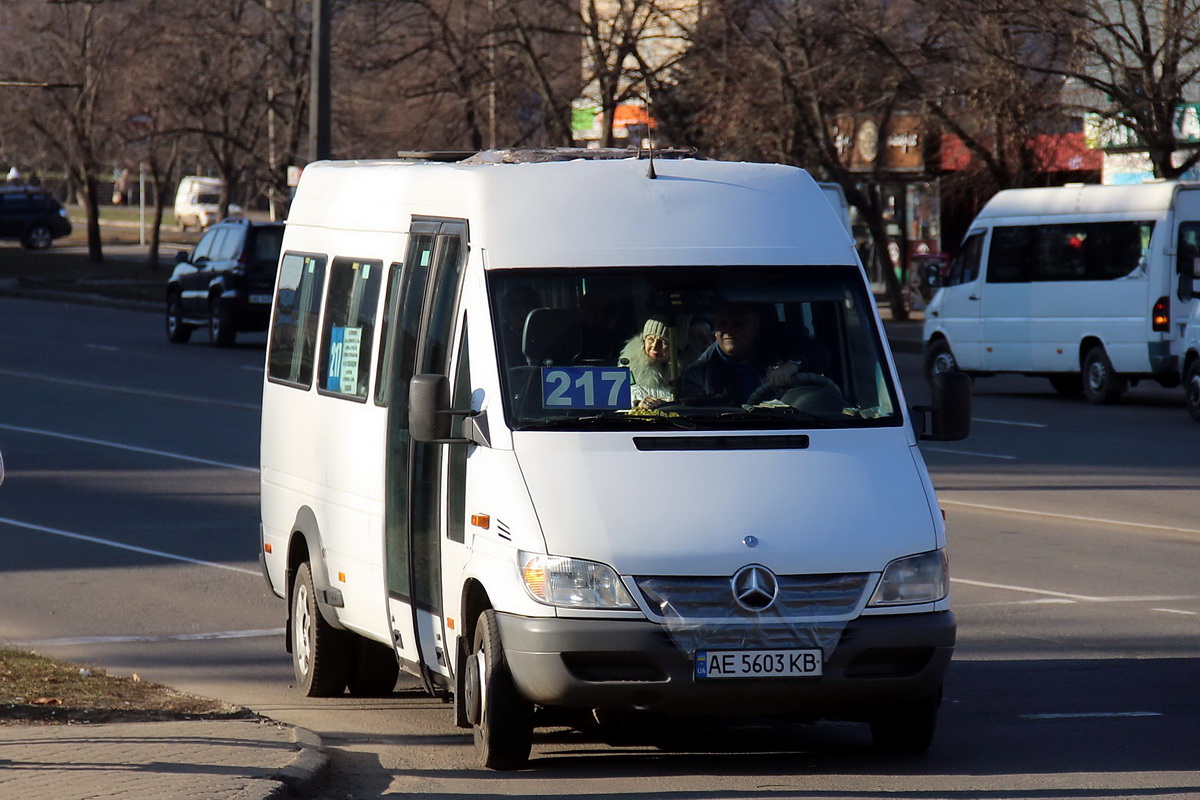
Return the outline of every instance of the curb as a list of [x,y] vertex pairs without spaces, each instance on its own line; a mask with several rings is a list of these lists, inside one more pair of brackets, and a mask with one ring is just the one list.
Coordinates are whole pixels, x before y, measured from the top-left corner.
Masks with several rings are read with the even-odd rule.
[[319,737],[307,728],[291,727],[292,735],[297,747],[297,754],[291,761],[272,776],[273,780],[278,781],[278,786],[263,800],[286,800],[297,797],[306,797],[314,794],[319,785],[329,773],[330,761]]

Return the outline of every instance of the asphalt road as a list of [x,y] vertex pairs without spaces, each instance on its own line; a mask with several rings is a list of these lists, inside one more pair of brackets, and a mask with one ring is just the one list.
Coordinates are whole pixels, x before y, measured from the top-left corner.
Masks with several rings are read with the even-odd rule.
[[[469,736],[452,726],[450,708],[410,688],[382,699],[307,700],[289,688],[292,670],[282,642],[283,602],[269,593],[257,566],[257,437],[263,337],[229,350],[210,348],[201,333],[187,346],[168,345],[156,314],[0,298],[0,445],[8,472],[0,500],[0,639],[228,700],[316,731],[333,747],[335,773],[322,798],[549,796],[700,798],[1200,798],[1200,586],[1200,529],[1196,499],[1199,427],[1188,418],[1179,392],[1139,386],[1122,406],[1096,407],[1054,395],[1045,381],[1017,378],[979,380],[976,387],[973,436],[965,442],[922,445],[950,527],[953,590],[961,633],[934,749],[921,759],[891,759],[873,754],[865,727],[847,724],[698,726],[661,748],[642,743],[601,743],[562,730],[538,733],[529,770],[503,775],[476,770]],[[916,355],[897,356],[911,404],[925,401]]]

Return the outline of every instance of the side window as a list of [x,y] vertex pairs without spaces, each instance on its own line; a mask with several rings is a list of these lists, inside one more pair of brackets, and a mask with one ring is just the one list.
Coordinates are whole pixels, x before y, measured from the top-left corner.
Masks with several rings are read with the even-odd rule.
[[198,242],[190,260],[192,263],[196,263],[203,259],[211,259],[214,248],[218,237],[223,233],[223,229],[215,228],[205,233]]
[[398,316],[400,289],[402,277],[402,265],[394,262],[389,269],[387,289],[381,324],[380,349],[378,356],[375,403],[380,406],[389,405],[392,356],[391,358],[392,347],[390,337],[391,327]]
[[969,235],[952,263],[947,282],[948,286],[973,282],[978,277],[983,249],[985,233],[980,232]]
[[308,388],[312,380],[318,319],[325,272],[325,256],[286,253],[282,258],[273,315],[270,340],[268,344],[268,375],[271,380]]
[[320,390],[354,399],[365,400],[368,391],[372,345],[382,273],[382,262],[378,260],[364,260],[338,257],[332,263],[323,324],[319,384]]
[[241,246],[245,231],[243,227],[227,226],[222,231],[223,235],[214,245],[209,259],[216,261],[224,261],[236,258]]
[[[466,499],[467,446],[449,447],[448,458],[447,521],[446,536],[452,541],[464,543],[467,520]],[[470,408],[472,388],[470,370],[467,326],[465,317],[451,394],[451,408]],[[461,436],[462,417],[454,417],[454,436]]]
[[1009,283],[1029,281],[1030,263],[1034,258],[1035,240],[1035,228],[1022,226],[994,227],[989,251],[986,281],[990,283]]
[[1195,277],[1200,276],[1200,222],[1183,222],[1179,225],[1177,243],[1176,271],[1179,276]]

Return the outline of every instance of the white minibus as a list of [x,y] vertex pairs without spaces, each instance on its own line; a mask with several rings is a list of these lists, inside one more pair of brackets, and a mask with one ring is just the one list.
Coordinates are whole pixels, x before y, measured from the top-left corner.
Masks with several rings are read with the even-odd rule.
[[951,267],[947,285],[937,293],[926,310],[923,336],[928,374],[954,368],[978,376],[1010,373],[1047,377],[1055,389],[1064,394],[1080,394],[1095,403],[1114,403],[1132,383],[1151,378],[1168,387],[1179,385],[1181,343],[1192,301],[1190,294],[1193,245],[1200,232],[1200,185],[1172,182],[1153,182],[1139,185],[1078,185],[1008,190],[997,193],[976,216]]
[[457,725],[473,730],[480,761],[490,768],[512,769],[528,761],[536,726],[731,714],[868,721],[878,747],[913,753],[929,746],[954,641],[943,519],[918,447],[918,438],[962,439],[969,423],[969,380],[959,373],[940,376],[931,406],[908,410],[861,265],[835,213],[807,172],[789,166],[630,157],[626,151],[491,151],[446,164],[418,157],[366,162],[319,162],[305,167],[287,222],[275,293],[262,406],[262,566],[273,592],[288,600],[287,640],[299,689],[311,696],[391,692],[402,667],[434,695],[452,701]]

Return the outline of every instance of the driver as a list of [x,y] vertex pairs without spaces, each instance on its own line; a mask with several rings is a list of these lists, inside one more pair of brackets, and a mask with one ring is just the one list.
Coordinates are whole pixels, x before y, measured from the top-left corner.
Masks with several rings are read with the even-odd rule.
[[713,321],[713,343],[684,371],[679,395],[686,402],[728,405],[742,405],[753,392],[766,382],[781,391],[789,388],[793,377],[800,371],[799,363],[774,358],[764,332],[764,320],[758,308],[750,303],[729,303],[717,309]]

